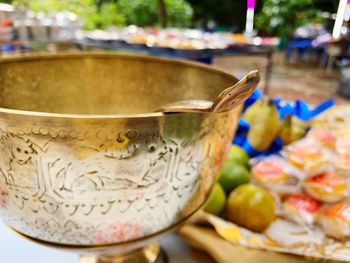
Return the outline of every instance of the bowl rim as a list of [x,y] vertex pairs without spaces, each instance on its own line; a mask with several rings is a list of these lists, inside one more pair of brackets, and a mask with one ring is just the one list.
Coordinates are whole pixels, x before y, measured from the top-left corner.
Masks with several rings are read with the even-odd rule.
[[[112,59],[117,57],[124,59],[137,60],[153,62],[167,63],[177,65],[184,65],[188,67],[196,68],[201,70],[210,72],[230,78],[235,82],[239,81],[237,77],[225,70],[219,68],[188,60],[153,56],[138,54],[139,55],[131,54],[100,52],[75,52],[73,53],[41,54],[16,56],[3,58],[0,59],[0,64],[3,64],[17,62],[23,62],[43,60],[52,60],[66,58],[106,58]],[[3,113],[7,114],[40,117],[64,118],[71,119],[124,119],[156,117],[164,116],[165,114],[161,112],[154,112],[131,114],[78,114],[56,113],[22,110],[0,107],[0,114]],[[175,114],[186,114],[184,113],[172,113]]]

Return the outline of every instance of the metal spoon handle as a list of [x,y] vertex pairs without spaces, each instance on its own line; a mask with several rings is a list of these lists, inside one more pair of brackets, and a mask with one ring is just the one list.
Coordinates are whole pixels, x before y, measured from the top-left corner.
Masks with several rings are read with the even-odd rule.
[[257,86],[260,80],[260,76],[259,72],[255,70],[250,72],[244,77],[235,84],[221,92],[214,102],[203,100],[188,100],[178,101],[168,104],[162,106],[155,111],[158,112],[162,112],[165,114],[169,113],[190,112],[223,112],[228,111],[236,107],[245,101],[253,92]]
[[228,111],[236,107],[241,104],[253,93],[257,86],[260,80],[260,75],[259,71],[255,70],[250,72],[236,83],[235,85],[226,89],[222,92],[220,94],[214,102],[210,109],[211,112],[223,112]]

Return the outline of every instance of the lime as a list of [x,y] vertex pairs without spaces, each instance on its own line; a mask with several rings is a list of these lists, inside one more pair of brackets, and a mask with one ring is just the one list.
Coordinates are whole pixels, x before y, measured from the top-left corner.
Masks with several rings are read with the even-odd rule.
[[222,187],[219,183],[216,183],[213,190],[208,202],[207,202],[205,207],[204,210],[205,211],[212,214],[216,215],[220,215],[223,210],[225,206],[226,200],[226,196],[224,191]]
[[228,161],[226,161],[223,166],[221,170],[221,173],[219,178],[219,182],[222,186],[224,189],[226,193],[230,193],[233,189],[242,184],[249,183],[250,181],[250,174],[246,167],[247,166],[245,166],[241,164]]
[[238,163],[246,166],[249,167],[249,155],[240,147],[236,145],[232,145],[231,147],[226,161]]
[[258,186],[250,184],[246,184],[240,186],[230,193],[227,204],[226,209],[226,215],[228,219],[237,224],[244,227],[256,232],[260,232],[267,228],[274,219],[275,216],[274,211],[274,202],[272,196],[266,191],[262,188]]

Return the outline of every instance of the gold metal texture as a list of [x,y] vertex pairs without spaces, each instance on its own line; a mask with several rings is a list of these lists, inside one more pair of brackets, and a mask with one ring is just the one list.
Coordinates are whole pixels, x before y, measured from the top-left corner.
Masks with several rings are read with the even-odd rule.
[[80,53],[0,59],[0,218],[8,225],[24,235],[41,241],[75,247],[100,247],[117,244],[124,245],[125,251],[146,245],[187,218],[199,209],[207,199],[222,163],[225,159],[238,121],[240,108],[223,113],[183,113],[167,114],[150,112],[162,105],[176,101],[191,99],[214,100],[219,93],[238,81],[234,76],[204,65],[184,61],[132,55]]
[[[37,244],[46,246],[57,249],[65,250],[73,252],[81,253],[79,261],[81,263],[135,263],[133,262],[142,263],[168,263],[167,257],[164,251],[160,247],[159,242],[147,242],[147,244],[141,247],[138,243],[142,242],[140,238],[137,242],[133,241],[129,242],[123,242],[126,243],[130,243],[130,247],[126,248],[124,244],[124,248],[119,244],[108,244],[110,245],[92,247],[82,246],[80,248],[77,246],[68,246],[56,244],[53,244],[32,238],[21,233],[8,226],[11,231],[23,238],[29,241]],[[132,250],[132,246],[137,248]]]

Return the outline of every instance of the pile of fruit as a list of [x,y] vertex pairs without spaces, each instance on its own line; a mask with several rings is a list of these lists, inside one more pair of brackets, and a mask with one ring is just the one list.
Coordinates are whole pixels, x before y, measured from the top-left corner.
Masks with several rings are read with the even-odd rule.
[[242,120],[250,127],[242,134],[238,134],[241,136],[244,135],[245,140],[238,144],[251,156],[255,156],[267,150],[278,140],[282,141],[279,148],[283,145],[286,145],[304,137],[309,127],[308,123],[300,120],[291,114],[280,113],[274,101],[267,97],[257,100],[249,107],[248,107],[242,116]]
[[322,127],[313,128],[308,131],[306,125],[300,123],[292,117],[286,117],[281,123],[274,105],[268,100],[259,100],[244,113],[243,117],[251,126],[247,134],[247,140],[256,150],[263,151],[269,148],[273,140],[278,137],[283,138],[284,146],[282,150],[274,154],[251,159],[242,148],[233,145],[222,169],[220,177],[211,197],[205,208],[206,212],[219,216],[238,225],[256,232],[262,232],[277,218],[294,222],[311,230],[316,226],[320,227],[328,236],[341,240],[350,238],[350,134],[347,127],[337,131]]
[[274,201],[272,197],[264,188],[250,183],[250,177],[249,157],[240,147],[233,145],[230,150],[228,157],[222,168],[221,174],[218,181],[214,187],[211,197],[204,210],[209,213],[223,217],[237,224],[258,232],[262,231],[273,221],[275,216],[274,207]]

